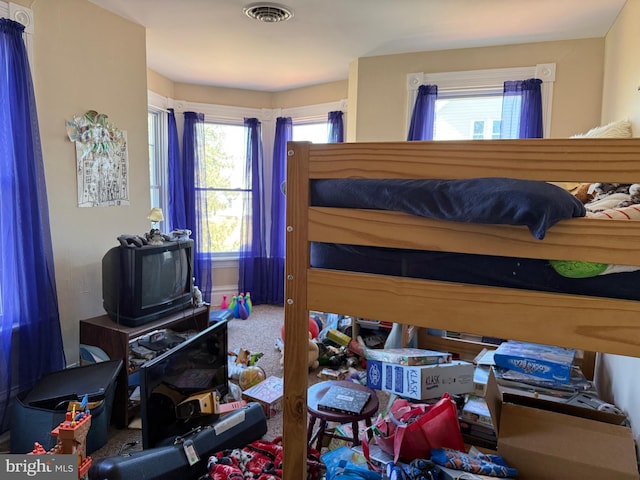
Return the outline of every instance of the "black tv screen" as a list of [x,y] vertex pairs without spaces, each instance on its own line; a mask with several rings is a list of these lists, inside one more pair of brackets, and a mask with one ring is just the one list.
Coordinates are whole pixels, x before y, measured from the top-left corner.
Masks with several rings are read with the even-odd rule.
[[192,304],[193,272],[193,241],[189,240],[166,242],[160,245],[145,245],[141,247],[132,247],[118,246],[109,250],[102,259],[102,274],[103,306],[114,322],[129,326],[138,326],[158,319],[169,314],[188,308]]
[[201,414],[197,411],[188,417],[179,417],[176,412],[176,407],[182,402],[194,396],[198,397],[207,394],[218,395],[221,399],[228,393],[227,340],[227,321],[220,321],[145,364],[140,369],[140,397],[143,449],[172,444],[175,438],[183,435],[200,426],[209,425],[219,417],[215,414]]

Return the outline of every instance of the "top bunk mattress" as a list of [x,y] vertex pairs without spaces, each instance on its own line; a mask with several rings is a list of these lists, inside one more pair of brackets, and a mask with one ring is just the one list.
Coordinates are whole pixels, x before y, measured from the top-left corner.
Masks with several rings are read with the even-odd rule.
[[[621,198],[620,186],[599,186],[600,191],[592,206],[561,187],[545,182],[498,178],[483,178],[466,180],[377,180],[363,179],[313,180],[310,186],[311,206],[388,210],[449,221],[494,224],[525,225],[536,239],[542,240],[549,228],[562,219],[602,214],[602,219],[621,212],[608,207],[625,205],[624,218],[631,217],[627,212],[630,207],[635,218],[640,217],[640,207],[630,202],[629,185]],[[580,273],[584,278],[571,278],[557,272],[573,268],[573,264],[558,265],[547,260],[362,246],[312,242],[310,251],[312,267],[491,286],[634,300],[640,300],[640,272],[636,267],[628,268],[617,266],[619,273],[601,274],[613,269],[601,265],[586,274]],[[606,201],[615,197],[614,204]]]

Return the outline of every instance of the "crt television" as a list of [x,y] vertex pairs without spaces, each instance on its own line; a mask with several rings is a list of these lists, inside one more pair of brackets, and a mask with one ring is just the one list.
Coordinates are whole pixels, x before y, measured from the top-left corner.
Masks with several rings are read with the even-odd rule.
[[192,239],[166,242],[160,245],[144,245],[140,247],[128,247],[120,245],[109,250],[102,259],[102,277],[103,307],[114,322],[135,327],[158,319],[169,314],[188,308],[192,302],[194,244]]
[[209,425],[217,419],[219,415],[194,409],[187,417],[175,407],[191,398],[210,393],[218,395],[221,400],[228,392],[228,364],[227,321],[219,321],[168,351],[144,364],[140,369],[140,399],[143,449],[172,444],[175,438],[186,434],[199,427]]

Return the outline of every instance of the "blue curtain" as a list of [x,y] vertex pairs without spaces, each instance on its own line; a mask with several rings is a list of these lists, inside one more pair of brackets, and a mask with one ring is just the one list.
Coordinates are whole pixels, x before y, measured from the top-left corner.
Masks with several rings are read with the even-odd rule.
[[168,221],[168,232],[177,229],[185,229],[187,224],[186,215],[184,189],[183,171],[179,148],[178,134],[174,110],[170,108],[168,112],[168,211],[166,216]]
[[44,169],[35,99],[29,64],[22,34],[25,26],[8,19],[0,19],[0,125],[0,225],[2,232],[0,240],[0,426],[2,431],[8,430],[10,405],[13,400],[11,392],[26,391],[46,373],[65,368],[66,362],[63,347],[58,306]]
[[433,140],[435,123],[435,107],[438,90],[437,85],[421,85],[418,89],[417,95],[411,119],[407,140],[411,141],[416,140]]
[[293,125],[291,117],[278,117],[276,121],[276,126],[273,157],[273,170],[271,192],[271,224],[269,248],[269,277],[266,295],[266,303],[280,305],[284,304],[284,277],[285,245],[286,199],[281,189],[281,185],[286,179],[287,142],[292,140]]
[[332,111],[328,113],[328,123],[329,127],[328,132],[328,143],[340,143],[344,142],[343,111]]
[[207,204],[207,185],[206,170],[203,166],[205,161],[204,147],[205,143],[204,130],[204,114],[193,112],[184,112],[183,152],[184,180],[184,199],[186,223],[185,227],[192,231],[191,237],[194,241],[195,248],[194,263],[194,274],[196,285],[198,285],[203,294],[203,300],[210,303],[212,286],[212,257],[208,250],[211,234],[209,230]]
[[541,89],[542,80],[533,78],[525,80],[511,81],[504,82],[502,115],[501,130],[501,138],[543,138],[542,106]]
[[269,263],[267,253],[265,235],[266,230],[264,217],[265,207],[265,200],[263,170],[263,154],[261,136],[261,122],[255,118],[245,118],[244,123],[246,130],[246,156],[245,177],[247,194],[245,195],[241,237],[239,273],[239,283],[238,287],[240,292],[250,292],[253,304],[263,304],[268,302],[269,277]]

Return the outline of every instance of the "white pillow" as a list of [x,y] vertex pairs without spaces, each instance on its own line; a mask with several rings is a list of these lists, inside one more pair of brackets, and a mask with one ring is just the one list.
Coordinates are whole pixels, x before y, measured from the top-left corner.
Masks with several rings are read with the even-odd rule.
[[572,136],[571,138],[632,138],[632,126],[630,121],[626,120],[620,120],[622,121],[617,121],[601,126],[596,127],[583,134],[577,134]]

